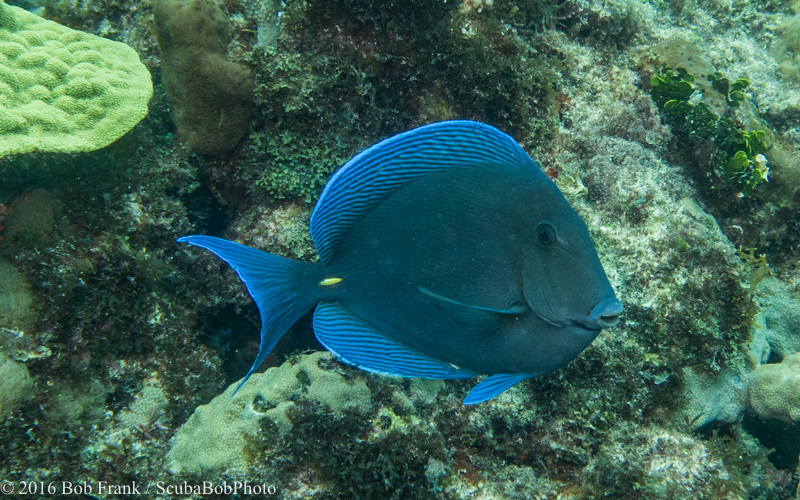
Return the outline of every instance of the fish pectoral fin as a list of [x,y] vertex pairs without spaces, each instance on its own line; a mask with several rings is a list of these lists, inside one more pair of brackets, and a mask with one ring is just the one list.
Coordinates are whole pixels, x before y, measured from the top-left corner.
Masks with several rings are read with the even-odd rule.
[[499,374],[491,375],[484,379],[472,389],[463,402],[464,405],[471,405],[484,402],[493,398],[525,379],[532,377],[534,374],[522,373],[516,373],[512,374]]
[[490,313],[503,314],[509,314],[516,315],[524,312],[529,308],[522,304],[516,304],[504,309],[498,309],[488,308],[466,304],[460,302],[441,295],[423,287],[418,287],[418,290],[427,295],[434,298],[460,308],[468,309]]
[[321,302],[315,311],[313,324],[317,339],[336,356],[348,363],[364,370],[379,374],[436,379],[459,379],[473,377],[475,373],[461,369],[451,364],[442,362],[421,354],[381,333],[368,325],[337,303],[329,302]]

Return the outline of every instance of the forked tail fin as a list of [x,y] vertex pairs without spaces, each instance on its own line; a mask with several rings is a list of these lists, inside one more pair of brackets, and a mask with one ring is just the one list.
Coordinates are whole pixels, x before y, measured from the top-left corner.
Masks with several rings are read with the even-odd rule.
[[280,339],[296,321],[319,302],[317,285],[324,271],[322,264],[296,261],[274,255],[219,238],[206,236],[187,236],[176,240],[209,250],[227,262],[238,274],[258,306],[262,319],[261,338],[257,357],[247,374],[237,388],[237,391],[265,359]]

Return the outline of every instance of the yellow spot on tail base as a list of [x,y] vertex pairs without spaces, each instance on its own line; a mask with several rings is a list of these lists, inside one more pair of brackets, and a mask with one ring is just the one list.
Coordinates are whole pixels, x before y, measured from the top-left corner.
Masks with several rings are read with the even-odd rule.
[[323,286],[327,286],[332,285],[338,283],[342,281],[342,278],[327,278],[319,283],[319,285]]

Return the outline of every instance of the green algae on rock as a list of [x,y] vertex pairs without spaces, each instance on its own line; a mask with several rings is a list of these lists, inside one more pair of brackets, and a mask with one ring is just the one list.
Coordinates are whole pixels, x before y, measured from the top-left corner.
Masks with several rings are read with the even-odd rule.
[[[749,197],[758,184],[769,181],[767,161],[763,154],[769,149],[764,141],[766,132],[762,130],[747,131],[738,126],[734,120],[729,117],[720,117],[706,102],[695,102],[693,96],[696,92],[695,77],[684,68],[671,69],[663,65],[650,80],[651,94],[658,105],[663,109],[674,128],[674,133],[694,147],[699,147],[697,143],[701,141],[712,141],[717,149],[713,156],[717,175],[738,182],[744,195]],[[743,91],[750,83],[744,79],[738,79],[733,85],[718,72],[706,76],[716,91],[725,90],[722,94],[729,107],[738,107],[745,97]]]
[[[550,51],[534,49],[525,39],[524,33],[507,27],[496,15],[500,9],[487,16],[476,9],[460,9],[457,3],[426,3],[410,19],[401,5],[365,0],[289,2],[280,17],[281,32],[277,50],[256,47],[248,58],[256,76],[255,94],[259,105],[251,147],[255,154],[237,167],[238,181],[257,199],[299,198],[309,203],[318,196],[332,172],[348,158],[376,141],[421,124],[461,117],[477,117],[517,137],[524,144],[532,144],[553,133],[555,124],[554,85],[558,80],[559,61]],[[517,20],[536,15],[538,6],[552,11],[549,2],[537,1],[518,8]],[[525,24],[535,25],[539,20],[530,19]]]

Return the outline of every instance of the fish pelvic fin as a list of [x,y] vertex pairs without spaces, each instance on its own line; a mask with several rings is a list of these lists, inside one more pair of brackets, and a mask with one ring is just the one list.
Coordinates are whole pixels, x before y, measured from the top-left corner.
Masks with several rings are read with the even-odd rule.
[[320,301],[317,283],[323,278],[324,269],[321,263],[309,263],[291,260],[238,244],[224,239],[206,236],[186,236],[178,239],[178,242],[187,243],[210,251],[228,263],[238,274],[258,306],[262,322],[261,334],[258,354],[252,366],[232,395],[241,387],[262,363],[280,339],[296,321]]

